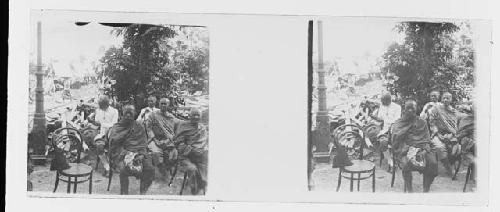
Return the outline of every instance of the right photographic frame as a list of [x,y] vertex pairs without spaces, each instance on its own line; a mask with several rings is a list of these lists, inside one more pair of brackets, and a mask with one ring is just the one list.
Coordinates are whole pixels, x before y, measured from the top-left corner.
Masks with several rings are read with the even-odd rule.
[[490,51],[479,38],[485,34],[484,25],[475,20],[432,19],[418,20],[398,18],[352,17],[348,18],[324,18],[309,21],[308,59],[308,179],[310,191],[412,193],[477,193],[479,182],[488,182],[487,170],[488,162],[486,154],[489,143],[489,63],[484,62]]

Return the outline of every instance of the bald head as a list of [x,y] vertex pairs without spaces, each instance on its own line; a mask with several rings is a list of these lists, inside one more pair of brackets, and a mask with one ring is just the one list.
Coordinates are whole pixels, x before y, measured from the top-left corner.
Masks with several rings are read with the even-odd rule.
[[152,96],[148,97],[147,101],[148,107],[152,107],[151,108],[155,106],[156,105],[156,101],[157,101],[156,97]]
[[122,109],[123,111],[123,121],[128,122],[133,122],[135,118],[136,113],[135,106],[130,104],[126,104]]
[[441,103],[442,101],[443,105],[448,106],[451,104],[452,100],[452,94],[449,92],[444,92],[442,96]]
[[191,108],[190,113],[190,122],[194,124],[198,124],[200,122],[201,118],[201,111],[197,108]]
[[105,110],[109,107],[109,97],[105,95],[103,95],[99,97],[98,104],[100,109]]
[[383,95],[382,93],[381,99],[381,103],[385,106],[386,106],[390,105],[391,101],[392,98],[390,93],[384,93]]
[[163,112],[161,113],[165,113],[167,112],[170,105],[170,100],[167,98],[161,98],[159,103],[160,107],[160,110]]
[[403,119],[408,120],[410,119],[414,119],[416,117],[417,103],[416,101],[412,99],[409,99],[405,101],[403,112]]

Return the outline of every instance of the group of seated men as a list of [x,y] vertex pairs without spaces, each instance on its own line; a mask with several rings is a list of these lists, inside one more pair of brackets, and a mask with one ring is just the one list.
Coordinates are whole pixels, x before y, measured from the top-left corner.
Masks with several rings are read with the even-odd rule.
[[[406,100],[402,109],[399,105],[391,101],[391,94],[382,94],[380,107],[371,113],[362,110],[363,116],[382,124],[382,128],[378,136],[383,135],[388,135],[390,143],[379,142],[381,146],[390,146],[392,150],[385,148],[383,154],[388,161],[389,167],[394,166],[392,152],[401,168],[402,168],[406,191],[412,192],[412,171],[418,171],[424,174],[424,192],[428,192],[432,183],[438,172],[437,165],[439,160],[445,168],[448,175],[451,175],[452,171],[448,157],[448,151],[445,144],[450,144],[454,147],[460,147],[457,137],[459,132],[459,124],[463,116],[451,105],[452,101],[452,94],[448,92],[443,92],[439,103],[440,91],[432,91],[430,94],[430,102],[425,105],[420,115],[417,115],[417,101],[410,99]],[[455,154],[459,151],[453,151]]]
[[207,179],[208,133],[205,126],[201,123],[201,111],[195,108],[191,108],[189,120],[185,121],[177,119],[171,112],[171,106],[168,98],[161,98],[159,102],[159,108],[155,108],[156,102],[156,97],[148,97],[148,106],[142,109],[138,116],[134,105],[129,104],[122,107],[122,115],[120,119],[117,110],[109,105],[109,97],[101,96],[98,101],[99,107],[96,111],[94,124],[100,128],[99,133],[94,140],[97,152],[105,170],[105,175],[112,171],[104,153],[104,145],[109,145],[110,159],[114,168],[120,172],[120,194],[128,194],[129,176],[135,176],[140,179],[140,194],[145,194],[155,178],[155,166],[157,166],[164,175],[166,169],[175,166],[184,168],[188,175],[188,185],[191,189],[191,194],[198,194],[205,192]]

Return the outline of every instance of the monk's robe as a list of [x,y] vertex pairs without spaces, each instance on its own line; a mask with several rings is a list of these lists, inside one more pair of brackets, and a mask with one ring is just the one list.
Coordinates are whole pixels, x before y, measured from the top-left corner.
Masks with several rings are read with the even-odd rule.
[[437,176],[437,163],[434,152],[430,149],[430,137],[427,124],[424,120],[419,117],[415,117],[415,119],[411,120],[398,119],[391,127],[390,132],[390,138],[393,150],[397,160],[399,160],[401,164],[403,169],[412,169],[410,164],[405,164],[408,163],[406,155],[411,146],[417,148],[422,149],[427,152],[424,154],[426,163],[424,170],[418,170],[427,174]]
[[[152,183],[154,176],[154,169],[151,158],[147,152],[147,141],[146,132],[143,126],[139,122],[134,120],[133,122],[129,123],[123,122],[121,121],[117,123],[110,129],[109,140],[111,159],[113,162],[113,166],[117,168],[120,172],[120,194],[128,194],[129,181],[128,176],[135,176],[140,178],[140,194],[144,194]],[[142,167],[140,173],[132,172],[124,158],[134,152],[134,158],[140,155],[144,157],[141,163]]]
[[141,153],[146,155],[147,149],[147,141],[146,132],[143,126],[136,121],[134,121],[131,123],[127,123],[120,121],[113,126],[110,130],[109,137],[109,141],[111,152],[111,157],[113,161],[117,164],[122,161],[127,151]]
[[178,146],[179,155],[181,155],[183,159],[180,164],[187,169],[190,181],[191,191],[193,194],[197,194],[201,189],[205,190],[207,180],[208,146],[208,132],[205,126],[201,124],[194,125],[189,122],[181,122],[178,127],[174,141]]
[[147,122],[147,126],[149,127],[148,132],[148,136],[151,140],[153,137],[158,147],[163,148],[166,142],[172,140],[173,136],[174,138],[176,128],[179,122],[179,120],[169,113],[164,114],[160,111],[153,111],[149,116]]
[[459,115],[458,111],[452,108],[451,109],[447,109],[445,105],[440,104],[433,107],[432,108],[429,113],[429,121],[431,125],[432,126],[436,126],[441,134],[447,134],[452,133],[450,134],[456,135],[458,128],[458,120],[460,116]]
[[184,149],[194,151],[200,153],[208,150],[208,133],[205,126],[201,124],[194,125],[189,122],[181,122],[178,127],[176,134],[173,140],[178,145],[179,153],[182,154],[190,154],[187,152],[183,151]]

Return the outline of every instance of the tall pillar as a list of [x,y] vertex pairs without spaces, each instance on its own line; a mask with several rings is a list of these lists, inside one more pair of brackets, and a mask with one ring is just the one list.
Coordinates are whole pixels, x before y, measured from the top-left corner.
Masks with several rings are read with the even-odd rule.
[[35,95],[36,106],[33,123],[33,128],[31,132],[31,136],[28,136],[28,146],[31,152],[31,159],[43,163],[45,160],[44,152],[45,154],[45,146],[47,143],[46,124],[44,106],[44,97],[43,78],[44,74],[42,68],[41,42],[41,22],[37,22],[37,57],[36,74],[36,89],[35,87],[36,97]]
[[40,130],[45,131],[46,127],[45,118],[44,103],[44,99],[43,76],[42,63],[41,40],[41,22],[37,22],[37,62],[36,69],[37,67],[36,74],[36,86],[35,90],[36,94],[36,108],[34,116],[34,121],[33,130]]
[[322,21],[318,21],[318,67],[317,71],[318,79],[318,87],[317,85],[318,93],[318,110],[316,116],[316,145],[316,151],[321,152],[327,152],[330,134],[329,129],[329,120],[327,107],[326,92],[327,88],[325,82],[325,73],[323,61],[323,38]]

